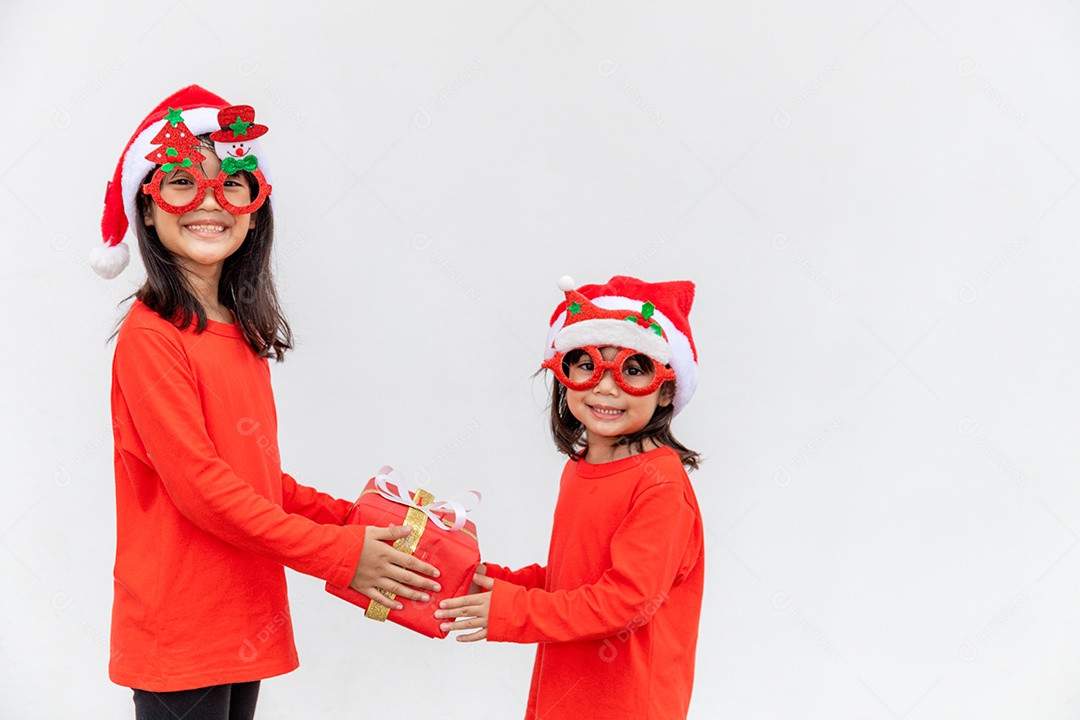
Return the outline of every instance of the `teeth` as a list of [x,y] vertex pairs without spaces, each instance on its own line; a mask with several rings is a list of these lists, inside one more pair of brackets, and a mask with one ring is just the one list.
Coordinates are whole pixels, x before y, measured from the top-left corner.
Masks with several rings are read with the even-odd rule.
[[602,414],[615,416],[621,414],[622,410],[600,408],[598,407],[591,408],[596,412]]
[[211,233],[219,233],[225,230],[224,226],[218,225],[188,225],[188,229],[196,232]]

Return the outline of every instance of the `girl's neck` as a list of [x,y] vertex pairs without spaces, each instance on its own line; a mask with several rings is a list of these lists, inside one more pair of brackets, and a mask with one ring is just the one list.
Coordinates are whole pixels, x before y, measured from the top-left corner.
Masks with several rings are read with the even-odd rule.
[[630,443],[618,443],[619,438],[610,438],[606,437],[592,438],[586,436],[587,447],[584,461],[590,464],[601,464],[623,459],[656,449],[660,447],[651,437],[644,440],[640,449],[633,448]]
[[230,310],[220,302],[218,294],[221,267],[219,263],[213,267],[181,265],[183,270],[190,290],[206,312],[209,320],[230,324],[234,322],[234,317]]

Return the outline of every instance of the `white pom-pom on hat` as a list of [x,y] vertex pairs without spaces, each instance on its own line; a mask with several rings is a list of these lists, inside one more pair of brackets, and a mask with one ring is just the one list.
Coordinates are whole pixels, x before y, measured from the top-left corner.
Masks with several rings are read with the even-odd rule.
[[563,275],[557,282],[557,287],[564,292],[568,292],[576,289],[576,284],[573,278],[568,275]]
[[115,245],[97,245],[90,250],[88,254],[89,263],[94,271],[104,279],[112,279],[116,277],[128,266],[130,258],[129,250],[125,242]]

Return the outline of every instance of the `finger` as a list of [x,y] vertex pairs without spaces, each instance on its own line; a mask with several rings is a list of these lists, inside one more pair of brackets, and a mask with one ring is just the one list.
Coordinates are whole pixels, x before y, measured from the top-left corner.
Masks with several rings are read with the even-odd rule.
[[414,572],[433,577],[439,577],[439,573],[438,569],[431,565],[418,559],[414,556],[400,553],[404,558],[396,563]]
[[441,609],[435,612],[435,617],[439,619],[475,616],[480,609],[480,606],[463,606],[450,609]]
[[399,610],[403,608],[402,604],[387,597],[387,596],[375,589],[373,589],[362,593],[374,602],[384,606],[391,610]]
[[440,608],[459,608],[469,606],[473,606],[481,604],[484,598],[483,594],[475,594],[473,595],[468,595],[447,599],[440,602]]
[[486,627],[486,620],[475,617],[470,617],[452,622],[441,623],[440,627],[443,631],[448,632],[480,628]]
[[429,578],[414,573],[399,566],[392,566],[386,572],[387,576],[402,585],[433,592],[439,592],[442,586],[437,582]]
[[494,578],[490,578],[485,575],[478,572],[479,573],[474,574],[473,582],[488,591],[493,589],[495,582]]
[[412,531],[409,526],[397,526],[391,525],[385,528],[380,527],[376,529],[373,536],[376,540],[392,542],[398,539],[408,536]]
[[416,589],[400,583],[390,578],[385,577],[376,582],[376,586],[381,589],[391,592],[400,597],[425,603],[430,601],[430,596],[421,590]]
[[456,641],[465,643],[485,640],[487,635],[487,628],[483,628],[475,632],[457,636]]

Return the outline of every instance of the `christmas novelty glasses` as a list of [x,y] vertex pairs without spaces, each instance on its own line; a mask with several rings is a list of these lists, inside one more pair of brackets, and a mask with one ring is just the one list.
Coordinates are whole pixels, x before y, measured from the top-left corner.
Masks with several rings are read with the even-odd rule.
[[599,384],[605,372],[610,370],[618,387],[630,395],[643,396],[653,394],[664,382],[675,379],[675,372],[669,367],[657,363],[633,348],[618,348],[618,353],[611,361],[604,360],[600,348],[596,346],[589,346],[558,353],[543,363],[542,367],[552,370],[557,380],[569,389],[580,391],[591,389]]
[[[192,211],[203,203],[207,188],[211,188],[219,205],[228,212],[235,215],[245,215],[255,212],[271,193],[271,186],[258,168],[237,167],[226,158],[218,175],[212,180],[204,177],[200,163],[202,156],[195,153],[181,161],[168,163],[158,167],[150,180],[142,186],[143,193],[151,195],[159,208],[169,213],[179,215]],[[247,170],[250,175],[239,171]]]
[[201,164],[206,158],[200,151],[205,148],[197,136],[186,125],[180,109],[168,108],[163,125],[150,142],[154,147],[145,158],[158,166],[150,180],[143,185],[142,191],[152,196],[156,204],[166,212],[177,215],[192,211],[203,202],[207,189],[211,187],[219,205],[228,212],[237,215],[249,214],[261,207],[272,190],[258,165],[257,140],[268,131],[266,126],[255,123],[255,110],[250,106],[227,106],[217,112],[217,123],[221,128],[209,134],[216,153],[221,159],[221,169],[214,179],[205,178]]

